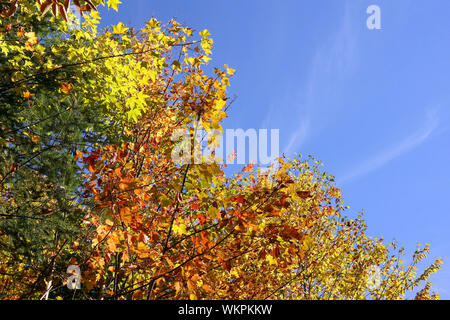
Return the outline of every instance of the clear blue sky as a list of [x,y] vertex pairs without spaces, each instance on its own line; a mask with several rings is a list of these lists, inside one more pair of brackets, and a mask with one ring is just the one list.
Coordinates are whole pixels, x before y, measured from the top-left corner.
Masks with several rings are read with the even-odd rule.
[[[213,59],[210,64],[217,66],[228,64],[237,70],[231,84],[230,92],[238,97],[224,126],[230,128],[280,128],[280,149],[289,156],[295,153],[310,154],[324,162],[326,171],[335,175],[352,215],[364,209],[369,233],[390,240],[394,238],[409,249],[415,249],[417,242],[431,244],[431,258],[441,256],[445,263],[443,269],[431,279],[442,298],[450,299],[450,210],[446,202],[450,197],[450,90],[450,2],[446,0],[290,0],[277,1],[231,0],[123,0],[118,12],[103,12],[103,25],[121,22],[138,27],[153,17],[165,22],[172,18],[199,31],[209,29],[214,40]],[[373,3],[381,8],[381,30],[368,30],[366,26],[366,8]]]

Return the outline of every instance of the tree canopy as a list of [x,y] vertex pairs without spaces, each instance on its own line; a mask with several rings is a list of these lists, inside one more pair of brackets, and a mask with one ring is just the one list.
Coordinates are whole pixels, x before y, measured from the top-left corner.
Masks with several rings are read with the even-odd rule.
[[[417,267],[430,251],[428,246],[418,248],[408,264],[403,263],[404,248],[367,235],[363,216],[348,217],[341,193],[332,176],[321,171],[320,162],[312,158],[277,159],[275,170],[268,172],[251,163],[234,175],[226,176],[226,166],[210,161],[181,164],[173,161],[172,154],[177,142],[171,138],[176,130],[188,131],[194,141],[199,122],[206,131],[222,130],[221,124],[232,102],[226,91],[235,70],[226,65],[209,73],[205,70],[211,59],[213,41],[208,30],[198,32],[173,20],[164,23],[152,18],[139,31],[120,23],[99,31],[100,14],[95,7],[103,4],[117,11],[120,1],[73,1],[73,6],[83,13],[83,22],[77,22],[69,1],[14,0],[0,3],[0,48],[0,298],[7,299],[403,299],[438,299],[438,295],[432,292],[428,277],[440,268],[442,261],[438,259],[419,273]],[[68,266],[77,266],[81,271],[81,288],[74,291],[67,289]]]

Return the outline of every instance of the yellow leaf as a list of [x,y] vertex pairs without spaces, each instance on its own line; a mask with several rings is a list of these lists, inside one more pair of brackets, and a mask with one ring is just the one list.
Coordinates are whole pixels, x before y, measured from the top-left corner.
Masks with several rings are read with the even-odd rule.
[[95,19],[96,20],[100,20],[101,18],[97,10],[92,10],[90,13],[91,18]]
[[154,28],[158,27],[159,23],[156,19],[152,18],[149,22],[146,23],[146,26],[150,28]]
[[268,261],[270,265],[275,265],[277,264],[276,260],[272,255],[268,254],[267,256],[266,254],[266,261]]
[[305,251],[309,250],[309,249],[312,245],[313,244],[313,240],[310,236],[306,236],[303,241],[302,248]]
[[122,2],[119,0],[108,0],[108,8],[112,8],[116,11],[118,11],[118,5]]
[[121,22],[120,22],[116,25],[118,26],[113,26],[113,33],[118,34],[122,34],[126,33],[126,31],[130,28],[125,27],[125,25]]
[[25,44],[25,49],[32,51],[34,50],[33,46],[38,43],[38,38],[36,37],[34,32],[28,32],[24,35],[28,38]]
[[206,38],[210,36],[210,32],[206,29],[202,31],[198,34],[202,37],[205,38]]
[[207,65],[208,63],[211,59],[211,58],[207,56],[203,56],[202,59]]
[[208,215],[213,219],[215,219],[217,216],[217,212],[220,210],[212,206],[208,208]]
[[187,228],[186,230],[186,225],[182,224],[178,224],[180,225],[176,225],[173,227],[174,233],[176,233],[182,235],[187,235],[188,233]]
[[232,76],[233,74],[234,76],[235,70],[236,69],[229,68],[226,69],[227,74]]
[[168,257],[165,257],[165,259],[171,268],[172,266],[173,268],[174,264]]

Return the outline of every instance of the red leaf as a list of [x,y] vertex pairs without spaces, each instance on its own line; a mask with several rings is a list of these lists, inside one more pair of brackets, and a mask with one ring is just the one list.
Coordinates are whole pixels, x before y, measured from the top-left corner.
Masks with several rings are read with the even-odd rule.
[[278,246],[276,246],[273,250],[273,255],[276,259],[277,258],[280,256],[280,250]]
[[244,204],[245,203],[245,199],[243,195],[238,195],[240,196],[235,196],[231,197],[231,201],[241,204]]
[[206,219],[205,215],[201,214],[197,216],[197,218],[202,225],[206,223]]
[[301,198],[303,199],[307,199],[307,198],[311,197],[311,192],[309,191],[297,191],[297,195]]

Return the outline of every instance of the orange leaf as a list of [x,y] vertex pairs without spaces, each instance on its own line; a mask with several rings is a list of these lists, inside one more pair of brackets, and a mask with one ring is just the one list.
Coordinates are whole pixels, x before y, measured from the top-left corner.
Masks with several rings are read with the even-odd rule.
[[111,252],[115,252],[117,251],[116,242],[115,243],[114,239],[110,238],[107,240],[107,244],[108,248]]
[[62,85],[61,91],[66,94],[67,94],[73,89],[73,85],[70,83],[66,84],[62,82],[61,83],[61,87]]
[[88,169],[90,172],[95,173],[95,166],[94,166],[91,164],[89,164]]
[[193,210],[199,210],[200,209],[200,205],[196,203],[192,204],[191,203],[190,208]]
[[132,296],[132,299],[135,300],[142,300],[144,296],[144,292],[142,290],[138,290],[134,292]]
[[27,90],[27,91],[24,92],[23,95],[25,98],[29,98],[35,95],[31,93]]
[[181,282],[177,281],[176,283],[175,281],[175,285],[176,293],[178,293],[182,290],[182,286],[183,287]]
[[211,292],[209,293],[214,293],[215,291],[208,285],[207,284],[203,284],[202,288],[206,291]]
[[199,221],[201,225],[202,223],[202,225],[206,223],[206,219],[205,215],[201,214],[197,216],[197,217]]
[[81,151],[77,150],[76,153],[76,157],[74,158],[78,160],[79,159],[83,159],[83,153]]
[[249,164],[243,167],[242,172],[252,172],[253,168],[254,168],[254,164],[252,163]]

